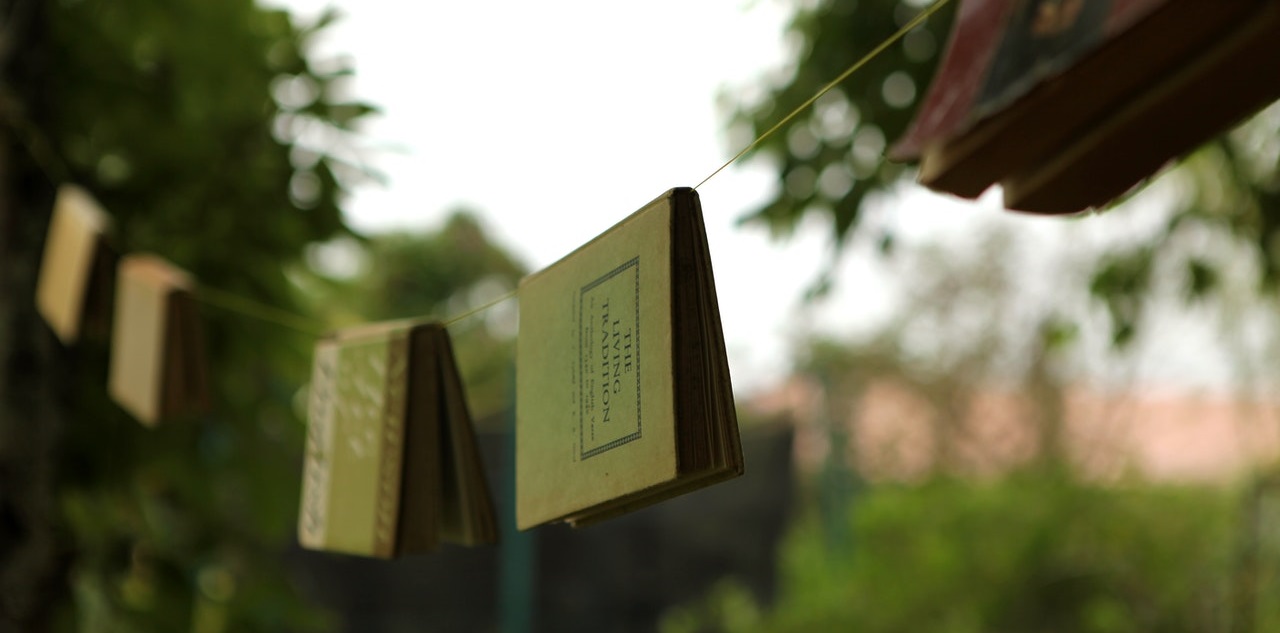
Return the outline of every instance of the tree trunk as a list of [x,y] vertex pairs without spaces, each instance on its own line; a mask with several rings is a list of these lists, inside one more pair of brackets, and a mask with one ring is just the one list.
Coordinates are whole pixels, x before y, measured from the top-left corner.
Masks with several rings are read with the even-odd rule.
[[68,405],[69,381],[65,353],[34,311],[35,282],[52,200],[51,176],[38,169],[32,157],[32,144],[45,142],[38,131],[45,108],[42,83],[48,73],[46,8],[41,0],[0,0],[0,102],[3,106],[0,139],[0,631],[43,631],[51,628],[54,608],[67,593],[68,555],[59,532],[55,488],[58,440]]

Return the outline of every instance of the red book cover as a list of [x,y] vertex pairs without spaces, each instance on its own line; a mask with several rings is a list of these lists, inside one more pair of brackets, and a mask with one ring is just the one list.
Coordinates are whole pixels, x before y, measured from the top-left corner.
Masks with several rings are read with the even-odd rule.
[[1107,41],[1111,40],[1170,0],[961,0],[951,38],[936,76],[908,132],[891,148],[890,159],[910,160],[918,157],[926,146],[958,137],[982,120],[999,113],[1047,79],[1056,76]]

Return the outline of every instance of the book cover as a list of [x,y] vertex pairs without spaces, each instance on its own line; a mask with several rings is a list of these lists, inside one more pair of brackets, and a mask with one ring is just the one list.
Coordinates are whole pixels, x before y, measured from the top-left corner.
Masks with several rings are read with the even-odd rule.
[[[955,27],[948,52],[912,127],[889,153],[894,160],[920,159],[919,181],[932,189],[974,199],[997,181],[1005,185],[1006,208],[1039,213],[1072,213],[1108,203],[1176,157],[1276,97],[1246,82],[1270,86],[1274,81],[1227,82],[1214,73],[1231,73],[1250,78],[1273,75],[1268,46],[1274,39],[1274,29],[1260,37],[1250,36],[1277,6],[1271,0],[1036,0],[1007,1],[999,21],[978,21],[975,16],[983,8],[994,13],[996,0],[967,0]],[[1223,54],[1241,40],[1252,40],[1260,54]],[[1214,91],[1213,99],[1196,99],[1200,89]],[[1157,120],[1170,123],[1152,133]],[[990,54],[969,54],[975,46]]]
[[962,0],[951,35],[937,73],[920,106],[910,129],[890,148],[889,158],[900,161],[916,159],[930,145],[949,142],[1017,102],[1045,81],[1062,73],[1072,64],[1108,41],[1116,38],[1164,4],[1182,0]]
[[1051,158],[1015,168],[1001,180],[1006,208],[1044,213],[1071,213],[1109,203],[1161,169],[1171,159],[1183,155],[1280,98],[1280,83],[1259,79],[1280,75],[1280,2],[1270,1],[1257,6],[1258,10],[1229,33],[1202,47],[1194,58],[1183,64],[1176,72],[1154,81],[1142,94],[1115,107],[1105,119],[1063,145]]
[[517,347],[517,525],[522,529],[560,519],[578,527],[610,518],[743,474],[743,462],[708,244],[697,192],[676,187],[559,262],[523,280],[520,287],[521,323]]
[[191,292],[195,285],[187,273],[158,257],[145,254],[123,256],[118,267],[108,378],[108,391],[114,401],[143,424],[152,426],[169,417],[202,410],[207,406],[207,390],[202,333]]
[[314,356],[298,535],[300,544],[309,549],[383,558],[433,551],[443,541],[464,545],[492,543],[496,538],[495,514],[448,334],[442,324],[395,321],[348,328],[317,343]]
[[92,284],[106,282],[105,275],[95,275],[95,267],[105,267],[105,235],[110,226],[110,218],[84,189],[74,185],[63,185],[58,188],[48,230],[37,283],[36,305],[39,312],[58,338],[65,344],[73,343],[80,337],[83,324],[89,316],[85,312],[90,309]]
[[402,330],[351,338],[322,340],[316,345],[308,416],[309,420],[298,536],[303,547],[353,554],[388,558],[394,555],[399,511],[406,402],[407,333]]
[[671,237],[672,207],[669,195],[654,201],[554,265],[523,280],[519,291],[521,320],[517,348],[517,523],[522,529],[554,520],[677,478],[677,457],[672,346]]

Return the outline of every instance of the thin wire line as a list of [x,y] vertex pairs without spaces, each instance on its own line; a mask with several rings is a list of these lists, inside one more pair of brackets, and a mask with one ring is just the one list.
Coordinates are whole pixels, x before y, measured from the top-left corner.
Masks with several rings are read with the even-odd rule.
[[318,338],[325,336],[325,329],[312,320],[269,305],[264,304],[233,293],[199,284],[193,294],[197,300],[224,310],[277,325]]
[[517,296],[519,290],[512,290],[486,303],[443,321],[443,326],[448,326],[485,311],[497,305]]
[[950,2],[950,0],[938,0],[916,16],[891,36],[854,63],[836,78],[828,83],[817,93],[793,110],[785,117],[758,137],[738,153],[692,188],[696,190],[712,178],[744,156],[809,107],[821,97],[878,56],[926,19]]
[[511,290],[483,304],[448,318],[444,319],[435,314],[417,317],[408,317],[372,322],[368,322],[353,326],[376,324],[384,327],[405,328],[411,328],[415,326],[434,323],[446,327],[492,308],[499,304],[517,296],[518,290]]
[[[201,285],[193,293],[196,299],[202,302],[233,313],[281,326],[317,338],[321,338],[328,335],[327,330],[308,318],[222,290]],[[518,291],[512,290],[481,305],[444,320],[434,315],[419,317],[411,317],[379,322],[385,324],[395,324],[404,327],[437,322],[446,327],[492,308],[501,303],[516,297]]]
[[39,171],[54,185],[70,180],[70,169],[38,127],[31,122],[21,111],[21,106],[10,95],[7,91],[0,91],[0,112],[10,131],[26,151]]
[[[229,312],[280,326],[317,338],[327,336],[327,330],[312,319],[223,290],[199,284],[192,295],[199,301]],[[55,184],[69,181],[69,170],[52,148],[39,129],[17,113],[5,94],[0,91],[0,113],[10,124],[10,129],[22,144],[41,172]],[[517,290],[512,290],[484,304],[442,321],[436,316],[400,319],[396,320],[410,326],[423,323],[439,322],[446,327],[482,312],[516,296]]]
[[[325,330],[310,319],[289,312],[233,293],[199,284],[192,294],[196,300],[223,310],[277,325],[315,337],[324,336]],[[7,93],[0,92],[0,114],[8,124],[9,129],[24,147],[38,169],[55,185],[70,181],[70,171],[65,162],[57,155],[47,137],[21,113]]]
[[[310,319],[227,291],[200,285],[192,295],[201,302],[221,309],[297,331],[318,338],[326,335],[326,330]],[[696,185],[695,190],[727,168],[771,136],[832,89],[874,59],[933,14],[951,1],[937,0],[890,37],[878,45],[812,96]],[[5,100],[0,100],[0,109],[11,124],[11,128],[40,168],[52,180],[68,180],[69,171],[59,158],[44,141],[40,131],[15,112],[12,105]],[[517,296],[518,290],[512,290],[488,302],[442,321],[442,325],[448,326],[485,311]],[[408,325],[440,321],[435,316],[399,320]]]

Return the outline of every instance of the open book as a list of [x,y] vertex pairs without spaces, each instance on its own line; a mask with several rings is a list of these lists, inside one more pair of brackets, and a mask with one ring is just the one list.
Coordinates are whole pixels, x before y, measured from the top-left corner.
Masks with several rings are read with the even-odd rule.
[[110,313],[112,282],[115,272],[116,258],[106,245],[106,233],[110,227],[110,218],[85,190],[73,185],[61,185],[57,191],[38,278],[36,302],[38,311],[61,341],[66,344],[75,342],[87,325],[89,329],[106,331]]
[[468,546],[496,541],[495,514],[448,333],[440,324],[412,325],[400,321],[345,329],[316,344],[310,393],[309,424],[298,531],[300,543],[306,548],[385,558],[433,550],[441,540]]
[[522,529],[563,519],[575,525],[609,518],[743,473],[743,464],[735,410],[704,224],[697,192],[682,187],[666,193],[560,261],[520,282],[520,328],[517,347],[517,525]]
[[200,412],[208,407],[208,380],[202,328],[192,292],[194,285],[189,275],[161,258],[152,255],[138,254],[121,257],[117,275],[108,382],[108,391],[115,401],[141,423],[151,427],[170,417]]
[[1280,2],[1273,0],[1254,1],[1237,14],[1229,11],[1238,1],[1216,0],[1220,5],[1215,17],[1230,15],[1235,21],[1211,41],[1197,45],[1195,55],[1183,61],[1177,70],[1151,81],[1143,91],[1110,109],[1105,118],[1061,145],[1050,159],[1017,167],[1001,180],[1006,207],[1052,213],[1068,213],[1105,204],[1131,189],[1135,184],[1162,168],[1169,160],[1183,155],[1280,98],[1280,31]]
[[973,199],[997,181],[1004,185],[1006,208],[1042,213],[1071,213],[1108,203],[1174,159],[1279,97],[1280,82],[1274,81],[1280,61],[1280,2],[1265,0],[962,0],[946,55],[911,128],[890,150],[892,160],[920,160],[919,181],[934,189]]

